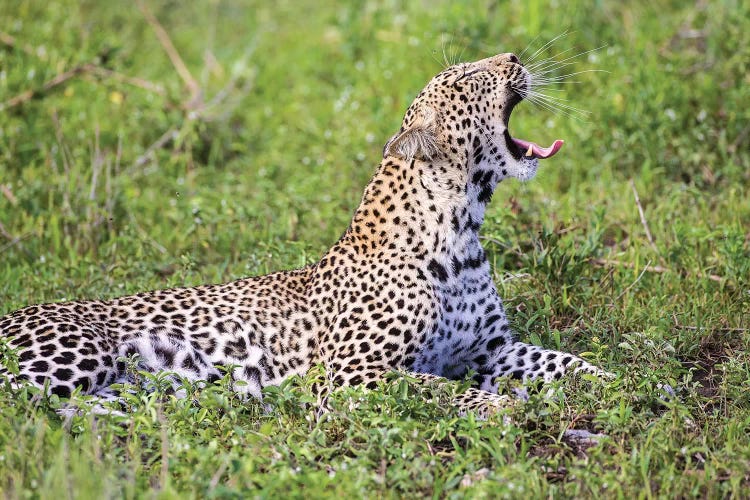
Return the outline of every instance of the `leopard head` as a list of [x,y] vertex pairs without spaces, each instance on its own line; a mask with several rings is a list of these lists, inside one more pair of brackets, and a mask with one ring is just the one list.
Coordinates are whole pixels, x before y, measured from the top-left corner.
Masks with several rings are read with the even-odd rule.
[[490,171],[493,185],[506,177],[514,177],[523,180],[531,179],[536,173],[539,159],[551,157],[560,149],[564,141],[558,140],[546,149],[534,143],[512,137],[508,127],[512,110],[527,94],[532,85],[531,75],[514,54],[504,53],[473,62],[454,65],[437,74],[417,96],[406,112],[400,130],[387,143],[383,152],[384,158],[391,156],[409,161],[413,159],[445,165],[462,170],[468,179],[480,172],[486,175]]

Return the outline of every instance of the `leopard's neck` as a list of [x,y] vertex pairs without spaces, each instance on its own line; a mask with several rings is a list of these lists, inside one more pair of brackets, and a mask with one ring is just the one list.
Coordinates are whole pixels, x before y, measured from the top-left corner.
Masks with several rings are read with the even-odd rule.
[[367,187],[345,236],[350,242],[367,251],[393,251],[412,254],[429,263],[433,259],[442,267],[456,269],[466,265],[477,267],[486,260],[479,242],[479,231],[484,219],[485,208],[499,179],[492,171],[479,168],[457,168],[446,162],[406,161],[388,158],[383,161]]

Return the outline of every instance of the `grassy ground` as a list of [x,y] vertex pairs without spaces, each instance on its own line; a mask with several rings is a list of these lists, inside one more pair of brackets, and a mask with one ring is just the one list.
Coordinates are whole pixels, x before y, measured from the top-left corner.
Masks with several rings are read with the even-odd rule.
[[[568,104],[591,112],[583,120],[522,104],[512,118],[513,134],[543,143],[564,137],[567,146],[528,185],[510,181],[498,188],[483,232],[502,295],[522,339],[584,354],[619,375],[611,384],[566,383],[557,388],[559,398],[533,397],[512,411],[513,425],[458,416],[434,390],[395,377],[376,391],[349,390],[336,394],[331,413],[320,415],[304,405],[313,375],[267,393],[272,412],[237,400],[220,384],[195,396],[200,404],[136,393],[132,419],[77,417],[65,423],[55,413],[57,399],[31,399],[0,388],[0,491],[7,497],[205,497],[398,496],[741,497],[750,489],[750,335],[750,66],[750,7],[742,1],[660,2],[404,2],[162,2],[150,6],[192,76],[178,72],[146,16],[129,2],[19,1],[0,4],[0,315],[30,303],[79,298],[107,298],[148,289],[221,281],[311,263],[342,233],[387,139],[395,131],[411,98],[448,58],[469,60],[533,44],[531,52],[566,29],[569,33],[544,53],[561,59],[605,44],[606,48],[572,60],[568,71],[607,70],[578,76],[578,84],[560,86]],[[609,437],[588,450],[560,440],[568,427],[604,432]],[[678,396],[666,401],[659,383],[668,383]]]

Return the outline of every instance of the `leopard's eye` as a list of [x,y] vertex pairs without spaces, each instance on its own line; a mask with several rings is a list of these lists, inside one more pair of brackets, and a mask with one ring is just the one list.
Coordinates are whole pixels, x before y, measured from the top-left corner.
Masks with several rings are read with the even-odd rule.
[[464,73],[455,80],[451,85],[455,87],[461,80],[466,78],[480,71],[479,69],[473,69],[475,70],[468,71],[464,71]]

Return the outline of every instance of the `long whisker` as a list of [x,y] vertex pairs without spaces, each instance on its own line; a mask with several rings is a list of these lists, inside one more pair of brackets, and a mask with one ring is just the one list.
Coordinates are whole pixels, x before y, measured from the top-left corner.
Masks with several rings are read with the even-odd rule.
[[551,102],[560,103],[568,102],[570,100],[556,96],[552,96],[535,91],[531,90],[533,91],[529,91],[527,95],[534,97],[538,97],[547,100]]
[[[594,72],[608,72],[604,70],[594,69],[564,72],[564,68],[578,63],[582,57],[605,48],[606,44],[592,49],[570,54],[573,48],[568,48],[546,58],[539,57],[557,41],[568,34],[566,30],[538,48],[534,53],[525,58],[525,66],[530,76],[528,85],[521,88],[513,88],[522,98],[527,100],[537,107],[581,121],[591,113],[588,111],[571,105],[569,101],[558,94],[563,89],[553,88],[564,84],[576,84],[582,82],[568,79],[574,76]],[[538,38],[538,35],[524,48],[519,57],[525,56]]]
[[[545,74],[555,70],[560,67],[565,66],[572,64],[571,60],[579,57],[602,49],[606,47],[606,45],[602,45],[602,46],[582,52],[561,60],[544,67],[542,72],[539,74]],[[531,71],[537,69],[533,68],[528,70]]]
[[530,72],[532,77],[532,78],[543,79],[561,79],[585,73],[596,72],[600,72],[609,73],[609,70],[593,69],[585,69],[587,70],[582,70],[570,73],[560,75],[548,76],[548,77],[541,73]]
[[443,69],[445,69],[445,67],[441,61],[436,57],[437,49],[433,49],[430,53],[433,60]]
[[[530,88],[534,90],[538,89],[547,92],[563,92],[565,89],[551,87],[553,85],[557,86],[557,83],[553,84],[548,84],[532,85]],[[575,83],[582,83],[580,82],[559,82],[560,84]]]
[[558,57],[574,49],[571,47],[564,50],[554,55],[544,59],[535,62],[531,64],[526,65],[527,69],[531,70],[531,69],[539,67],[551,62],[555,62]]
[[531,47],[541,35],[541,33],[538,34],[533,38],[521,52],[516,56],[520,59],[518,60],[523,60],[523,56]]
[[548,96],[548,95],[537,90],[531,89],[530,88],[527,92],[528,95],[541,97],[553,99],[559,101],[568,101],[568,99],[563,98],[555,96]]
[[450,64],[447,57],[445,49],[446,39],[445,41],[446,35],[444,32],[441,36],[441,47],[443,58],[444,63],[444,67],[446,67],[450,66]]
[[464,43],[460,53],[458,55],[456,62],[460,62],[462,60],[464,52],[468,46],[468,43]]
[[567,30],[553,38],[543,45],[538,49],[530,56],[528,58],[526,62],[527,65],[532,63],[536,58],[540,56],[543,51],[551,46],[554,42],[568,34]]
[[579,121],[585,121],[584,118],[591,114],[583,110],[568,110],[535,97],[530,97],[528,100],[534,105],[550,111],[554,114],[562,114]]
[[531,76],[531,85],[535,87],[539,85],[545,85],[563,83],[571,83],[574,81],[564,81],[569,77],[586,73],[600,72],[605,73],[610,73],[606,70],[589,69],[557,76],[551,77],[553,76],[547,77],[532,73]]
[[452,45],[451,43],[452,61],[452,65],[453,65],[457,64],[460,60],[459,48],[459,43],[454,36],[453,38],[452,36],[452,42],[454,41],[456,42],[456,46]]
[[564,103],[550,96],[538,95],[529,96],[529,100],[535,101],[544,102],[559,109],[563,109],[569,111],[573,113],[577,113],[583,115],[588,115],[591,113],[589,111],[574,107]]
[[551,96],[526,88],[514,88],[523,98],[528,100],[538,106],[556,113],[562,113],[576,119],[579,119],[590,114],[588,111],[575,107],[565,103],[566,100],[556,96]]
[[544,50],[556,41],[564,36],[568,35],[569,31],[567,30],[550,40],[546,43],[530,56],[526,62],[528,64],[535,60],[536,57]]
[[528,70],[538,75],[542,75],[554,72],[559,71],[564,67],[573,65],[577,63],[577,61],[564,62],[556,62],[548,64],[547,65],[529,69]]

